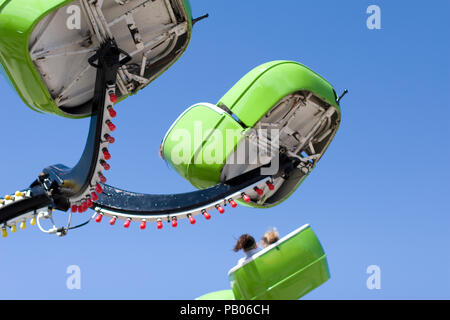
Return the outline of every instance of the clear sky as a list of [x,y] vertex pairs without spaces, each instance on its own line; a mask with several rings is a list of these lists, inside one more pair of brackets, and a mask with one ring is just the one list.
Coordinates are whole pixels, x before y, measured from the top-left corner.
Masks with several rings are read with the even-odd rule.
[[[154,225],[142,233],[135,223],[128,231],[120,226],[93,223],[62,238],[46,235],[31,227],[0,241],[0,298],[117,299],[192,299],[209,292],[229,288],[227,273],[240,256],[231,251],[236,238],[243,233],[250,233],[259,238],[270,227],[275,226],[284,235],[306,223],[310,223],[322,242],[329,259],[331,280],[305,297],[311,299],[371,299],[450,298],[450,214],[450,125],[449,92],[450,86],[449,1],[393,1],[335,0],[227,1],[196,0],[192,2],[194,17],[209,12],[210,18],[196,25],[191,43],[185,55],[167,72],[145,90],[118,105],[116,144],[111,147],[112,159],[109,183],[122,188],[150,193],[184,192],[194,189],[158,157],[159,145],[167,129],[184,109],[199,101],[215,103],[233,84],[254,67],[268,61],[282,59],[296,60],[310,67],[331,82],[339,93],[346,87],[351,92],[343,101],[342,125],[328,151],[311,175],[289,200],[275,208],[264,210],[242,208],[230,210],[223,216],[214,215],[210,222],[199,219],[194,227],[183,220],[177,229],[166,227],[159,232]],[[0,78],[1,105],[0,194],[6,194],[27,186],[45,166],[56,163],[74,165],[81,154],[87,134],[88,120],[73,120],[36,113],[27,108],[4,80]],[[381,7],[382,30],[368,30],[366,8],[373,3]],[[81,268],[82,290],[67,290],[66,284],[68,265],[77,265]],[[381,269],[381,290],[368,290],[366,268],[377,264]],[[65,223],[66,213],[58,213],[57,220]],[[76,216],[76,222],[83,222],[87,217]]]

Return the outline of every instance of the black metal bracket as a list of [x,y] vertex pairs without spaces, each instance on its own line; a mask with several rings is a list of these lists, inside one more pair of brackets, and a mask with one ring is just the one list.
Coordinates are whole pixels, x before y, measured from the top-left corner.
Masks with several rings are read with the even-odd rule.
[[344,96],[348,94],[349,91],[346,89],[344,91],[337,100],[337,103],[340,104],[340,102]]
[[[101,46],[94,56],[89,59],[89,63],[97,69],[92,113],[89,132],[84,151],[77,165],[73,168],[69,168],[61,164],[52,165],[44,169],[37,179],[30,185],[30,197],[12,204],[0,209],[0,224],[26,213],[35,210],[48,206],[63,211],[68,211],[70,204],[69,199],[82,193],[89,187],[94,174],[99,155],[98,155],[102,138],[101,136],[103,124],[105,99],[108,88],[116,83],[116,79],[119,67],[130,61],[131,57],[125,52],[118,48],[114,40],[109,40]],[[123,54],[125,58],[119,58]]]
[[209,18],[209,14],[205,14],[205,15],[198,17],[194,19],[192,19],[192,24],[193,26],[197,23],[207,18]]
[[[108,88],[115,85],[119,67],[130,61],[131,57],[125,52],[118,48],[114,40],[110,40],[101,46],[94,56],[89,59],[89,63],[97,69],[92,113],[89,132],[85,148],[80,160],[74,168],[70,169],[62,165],[55,165],[45,168],[43,173],[48,175],[54,186],[51,190],[56,210],[57,209],[65,211],[69,209],[69,198],[78,196],[84,192],[90,186],[99,158],[100,146],[102,139],[102,129],[104,125],[105,99],[107,94]],[[125,55],[125,58],[120,59],[120,55]]]

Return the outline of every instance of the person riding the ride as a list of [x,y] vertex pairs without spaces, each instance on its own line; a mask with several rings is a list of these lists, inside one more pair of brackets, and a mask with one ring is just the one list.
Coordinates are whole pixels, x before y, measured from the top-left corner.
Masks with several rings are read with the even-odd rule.
[[238,263],[240,264],[244,262],[246,260],[252,257],[255,253],[259,251],[258,245],[254,238],[250,235],[249,234],[245,234],[240,236],[233,250],[233,251],[237,252],[241,250],[243,250],[245,254],[245,257],[241,258]]

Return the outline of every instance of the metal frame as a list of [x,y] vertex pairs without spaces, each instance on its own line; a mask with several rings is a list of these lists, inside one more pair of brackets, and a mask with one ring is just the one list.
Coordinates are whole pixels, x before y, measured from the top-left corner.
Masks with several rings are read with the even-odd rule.
[[[164,220],[171,221],[203,214],[207,211],[227,204],[244,196],[248,190],[272,181],[272,177],[262,175],[259,168],[211,188],[183,194],[161,195],[147,195],[123,191],[100,183],[97,174],[102,173],[103,169],[101,162],[106,160],[101,154],[101,150],[108,147],[108,141],[102,138],[111,131],[107,124],[112,119],[107,111],[114,104],[110,96],[115,93],[116,78],[120,68],[132,58],[117,46],[113,40],[109,38],[89,60],[89,64],[97,68],[97,74],[94,98],[94,113],[91,119],[89,134],[84,152],[78,164],[72,169],[62,165],[55,165],[45,168],[39,177],[23,195],[0,202],[0,226],[4,229],[15,226],[17,222],[36,215],[41,208],[59,209],[66,212],[69,208],[80,208],[81,203],[89,199],[91,193],[96,191],[96,186],[101,186],[102,191],[98,200],[94,200],[93,207],[98,215],[103,215],[130,222],[135,221],[147,222]],[[285,157],[278,175],[286,175],[299,164],[299,160]],[[44,231],[39,224],[40,229],[47,233],[56,233],[61,236],[67,234],[70,224],[72,210],[67,228],[54,228]],[[51,210],[47,210],[48,214],[44,215],[51,218]]]
[[[112,106],[111,95],[115,93],[115,82],[118,68],[132,59],[126,53],[119,49],[113,40],[109,40],[102,45],[95,55],[91,57],[89,63],[97,69],[97,74],[93,107],[93,114],[91,118],[89,133],[85,149],[78,164],[71,169],[63,165],[55,165],[45,168],[38,178],[28,190],[24,191],[24,196],[19,198],[13,196],[10,203],[4,202],[0,204],[0,225],[9,226],[17,220],[14,219],[37,214],[36,210],[48,206],[61,210],[66,211],[72,206],[88,198],[91,193],[95,191],[95,187],[98,183],[98,173],[102,173],[103,169],[101,162],[106,160],[100,154],[102,149],[108,147],[108,141],[103,137],[111,131],[107,124],[112,119],[108,115],[107,108]],[[121,60],[120,55],[127,56]]]

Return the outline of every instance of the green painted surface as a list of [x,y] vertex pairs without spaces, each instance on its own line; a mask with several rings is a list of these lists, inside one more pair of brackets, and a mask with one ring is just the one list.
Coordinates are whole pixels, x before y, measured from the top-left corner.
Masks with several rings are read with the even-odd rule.
[[[306,67],[296,62],[288,61],[274,61],[262,65],[252,70],[246,75],[219,101],[218,105],[225,104],[247,127],[253,127],[262,117],[285,97],[302,90],[310,91],[333,106],[339,111],[341,110],[335,100],[335,93],[333,87],[324,79]],[[203,155],[210,153],[208,146],[214,143],[214,137],[204,133],[201,139],[196,139],[190,148],[186,148],[189,155],[181,162],[172,160],[173,154],[177,154],[180,140],[176,132],[180,130],[187,132],[182,136],[200,136],[195,133],[194,122],[200,123],[204,132],[213,129],[220,130],[222,138],[228,136],[225,130],[240,127],[234,119],[227,114],[220,116],[207,107],[190,109],[175,123],[168,135],[163,147],[164,157],[175,170],[197,188],[201,189],[211,187],[221,182],[220,177],[228,156],[235,151],[242,137],[226,145],[221,151],[223,156],[217,159],[224,161],[212,163],[205,162]],[[238,200],[243,205],[260,208],[272,207],[287,199],[300,185],[304,181],[304,177],[285,198],[271,205],[260,206],[254,203],[248,203]],[[241,133],[245,133],[243,127]]]
[[0,11],[2,8],[2,6],[6,4],[6,2],[10,1],[8,0],[0,0]]
[[230,284],[233,290],[225,290],[209,293],[196,299],[199,300],[297,300],[326,282],[330,277],[329,269],[326,256],[322,246],[312,229],[306,225],[283,238],[278,242],[253,256],[254,260],[232,269],[229,274]]
[[221,290],[223,291],[219,291],[206,294],[196,299],[197,300],[234,300],[234,295],[232,291],[233,290]]
[[190,28],[192,28],[192,21],[193,17],[192,12],[192,8],[189,0],[183,0],[183,4],[186,12],[186,16],[188,17],[188,21],[190,25]]
[[227,106],[244,123],[250,127],[254,126],[261,118],[264,114],[279,102],[283,98],[291,94],[301,90],[309,91],[314,93],[323,100],[334,106],[339,110],[340,109],[336,101],[336,96],[333,87],[326,80],[310,69],[296,62],[290,61],[273,61],[257,67],[247,74],[231,89],[227,93],[219,102]]
[[295,300],[300,298],[312,290],[316,288],[328,280],[330,276],[326,255],[317,237],[311,228],[307,227],[286,240],[281,240],[275,246],[264,252],[252,261],[246,264],[229,274],[229,278],[232,288],[236,300],[278,300],[282,299],[291,300]]
[[[70,118],[79,118],[79,116],[71,116],[61,111],[55,103],[41,77],[33,63],[28,50],[30,36],[35,26],[46,16],[52,12],[74,1],[72,0],[3,0],[0,4],[0,64],[2,64],[12,84],[26,105],[36,111],[41,111],[58,115]],[[188,39],[183,51],[186,49],[191,37],[192,29],[190,5],[188,1],[184,0],[186,17],[189,22]],[[174,59],[165,69],[160,72],[158,76],[165,72],[177,59]],[[122,100],[127,97],[122,97]]]
[[[245,131],[231,116],[225,113],[221,114],[214,110],[206,106],[200,104],[192,107],[179,118],[169,132],[163,146],[163,152],[165,160],[183,177],[188,180],[196,187],[201,189],[216,185],[220,180],[220,175],[224,164],[228,155],[234,152],[236,146],[244,135]],[[239,135],[231,144],[229,138],[233,138],[232,134],[226,134],[227,131],[231,133],[238,133]]]
[[12,84],[22,99],[28,106],[34,110],[40,110],[61,115],[64,115],[54,103],[47,89],[35,67],[30,57],[28,49],[29,39],[35,25],[44,17],[49,13],[73,1],[67,0],[37,0],[33,1],[25,0],[11,0],[4,3],[0,10],[0,62],[3,66]]

